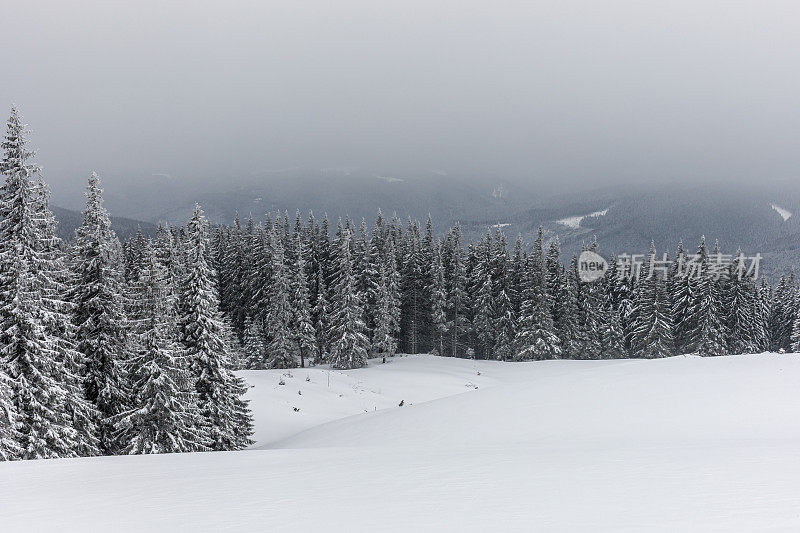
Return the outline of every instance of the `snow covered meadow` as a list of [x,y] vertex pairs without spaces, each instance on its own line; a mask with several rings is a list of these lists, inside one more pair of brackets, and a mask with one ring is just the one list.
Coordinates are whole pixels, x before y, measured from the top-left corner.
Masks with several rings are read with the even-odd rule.
[[800,370],[800,355],[761,354],[710,358],[683,356],[655,360],[553,361],[515,363],[418,356],[397,357],[384,364],[374,359],[367,368],[342,371],[319,367],[308,369],[244,371],[256,423],[255,444],[247,451],[105,457],[0,463],[0,513],[3,531],[221,531],[793,531],[800,530],[800,403],[796,399]]

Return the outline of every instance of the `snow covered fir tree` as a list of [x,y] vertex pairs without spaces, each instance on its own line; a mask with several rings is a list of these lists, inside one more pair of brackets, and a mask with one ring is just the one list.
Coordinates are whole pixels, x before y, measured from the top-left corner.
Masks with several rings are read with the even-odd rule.
[[[346,217],[331,236],[327,215],[320,224],[312,213],[304,220],[297,214],[293,228],[286,213],[267,216],[264,222],[215,227],[212,250],[226,317],[247,317],[234,333],[249,351],[248,368],[268,368],[267,360],[278,357],[281,367],[323,363],[339,369],[366,366],[368,357],[379,358],[395,353],[436,353],[444,356],[505,360],[655,358],[684,354],[711,356],[769,350],[790,350],[800,337],[795,278],[782,276],[775,289],[744,274],[743,257],[738,253],[722,270],[701,238],[692,271],[686,273],[689,256],[681,243],[673,260],[661,260],[653,247],[640,266],[641,276],[626,274],[623,260],[613,257],[603,278],[595,282],[583,282],[578,273],[578,257],[561,258],[557,236],[548,241],[543,230],[529,247],[519,238],[511,251],[502,230],[489,231],[480,241],[463,245],[459,226],[452,227],[439,240],[429,219],[424,230],[419,222],[385,218],[379,210],[371,231],[362,220],[358,228]],[[295,300],[301,310],[307,300],[313,325],[305,319],[289,318],[282,302]],[[303,359],[286,339],[310,337],[312,328],[317,342],[309,344]],[[305,272],[305,290],[299,299],[293,295],[300,269]],[[596,252],[600,246],[595,240],[585,248]],[[132,238],[125,246],[135,250],[138,241]],[[253,260],[230,261],[231,256]]]
[[243,395],[246,386],[233,372],[232,358],[236,352],[227,324],[220,314],[215,285],[216,276],[205,260],[209,236],[199,208],[185,230],[162,232],[156,240],[142,238],[137,243],[135,269],[126,269],[123,248],[111,229],[108,213],[103,207],[99,176],[90,175],[83,221],[72,243],[65,245],[55,236],[56,223],[49,206],[49,192],[27,144],[27,130],[18,111],[12,107],[2,145],[0,204],[0,460],[39,459],[100,455],[242,449],[249,444],[253,420]]
[[[653,246],[635,277],[621,257],[611,257],[604,277],[590,283],[580,278],[578,257],[561,257],[559,238],[540,229],[533,244],[519,238],[511,245],[499,226],[475,242],[464,242],[460,225],[436,230],[434,221],[400,220],[377,211],[373,225],[344,218],[333,221],[297,212],[292,220],[286,211],[213,227],[197,205],[185,227],[162,226],[151,237],[142,232],[120,244],[103,203],[99,176],[89,176],[83,220],[70,243],[58,240],[47,187],[27,143],[25,127],[17,110],[12,108],[2,145],[0,204],[0,460],[241,449],[252,443],[253,422],[238,369],[284,369],[324,364],[336,369],[354,369],[404,353],[434,353],[440,356],[504,360],[658,358],[683,354],[709,356],[799,349],[798,287],[793,275],[781,277],[774,286],[745,275],[744,259],[739,252],[724,268],[712,260],[718,250],[702,238],[693,255],[681,241],[673,257],[661,260]],[[586,250],[598,251],[600,242],[587,243]]]

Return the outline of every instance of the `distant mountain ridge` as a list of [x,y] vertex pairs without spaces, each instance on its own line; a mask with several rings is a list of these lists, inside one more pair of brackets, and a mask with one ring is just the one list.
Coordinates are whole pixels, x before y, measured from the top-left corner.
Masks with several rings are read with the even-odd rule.
[[237,213],[244,221],[251,213],[257,221],[286,211],[293,219],[298,208],[304,222],[312,209],[318,221],[327,213],[334,228],[338,217],[349,216],[357,226],[363,216],[371,228],[379,207],[388,219],[395,213],[405,222],[409,217],[424,223],[430,213],[438,235],[460,222],[466,241],[475,240],[500,226],[511,244],[519,233],[530,244],[541,224],[549,238],[559,237],[565,261],[597,236],[601,255],[647,253],[653,240],[659,254],[666,252],[673,256],[681,238],[686,249],[693,252],[703,234],[712,246],[717,239],[724,253],[734,254],[740,247],[745,254],[763,253],[764,274],[772,275],[792,269],[800,260],[800,221],[794,213],[800,213],[800,188],[792,183],[733,185],[727,184],[694,186],[682,184],[619,186],[579,192],[545,193],[532,186],[489,179],[477,180],[461,179],[436,172],[405,174],[361,171],[345,167],[312,170],[286,169],[261,174],[232,187],[224,179],[204,190],[191,190],[174,183],[151,184],[137,193],[108,195],[107,204],[112,213],[130,218],[117,220],[120,237],[136,231],[136,218],[149,221],[151,232],[159,220],[183,225],[198,201],[213,223],[230,224]]
[[[77,211],[55,206],[50,206],[58,223],[57,228],[57,235],[63,240],[69,242],[74,238],[75,230],[81,225],[83,218],[82,213]],[[156,231],[156,225],[150,222],[141,221],[122,217],[111,216],[111,226],[119,238],[123,241],[132,236],[133,236],[140,227],[144,235],[149,236],[155,235]]]

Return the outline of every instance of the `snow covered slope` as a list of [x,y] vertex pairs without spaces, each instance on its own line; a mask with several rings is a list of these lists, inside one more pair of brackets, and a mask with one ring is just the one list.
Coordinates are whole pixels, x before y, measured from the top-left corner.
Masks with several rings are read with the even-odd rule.
[[557,220],[555,222],[573,229],[578,229],[583,219],[591,217],[603,216],[607,214],[608,209],[603,209],[605,210],[597,211],[583,215],[572,216]]
[[800,355],[763,355],[711,358],[680,357],[653,361],[559,361],[519,364],[442,359],[426,356],[402,358],[366,369],[331,374],[330,389],[325,369],[295,370],[278,386],[280,371],[248,372],[261,448],[242,452],[0,463],[0,517],[5,531],[82,530],[306,531],[800,531],[800,443]]
[[774,204],[771,204],[772,209],[776,211],[782,218],[785,221],[789,219],[792,215],[792,212],[789,211],[781,207]]
[[[393,357],[386,365],[373,360],[368,368],[348,371],[331,370],[326,367],[272,371],[245,371],[241,373],[251,387],[248,395],[254,410],[256,430],[254,448],[263,448],[276,441],[321,424],[346,417],[399,406],[400,401],[405,406],[473,390],[481,386],[493,385],[508,379],[501,363],[423,356]],[[497,368],[496,376],[478,375],[479,368]]]

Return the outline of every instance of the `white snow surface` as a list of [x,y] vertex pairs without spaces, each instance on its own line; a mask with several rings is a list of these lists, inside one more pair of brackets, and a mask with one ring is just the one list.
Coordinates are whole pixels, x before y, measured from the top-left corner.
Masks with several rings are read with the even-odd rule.
[[572,216],[557,220],[555,222],[566,226],[574,229],[578,229],[582,220],[588,217],[603,216],[607,214],[609,208],[602,210],[583,215]]
[[786,209],[776,205],[777,204],[772,204],[771,206],[773,210],[774,210],[781,216],[784,221],[788,220],[792,215],[793,213]]
[[677,357],[660,360],[576,361],[505,363],[420,356],[397,357],[384,365],[374,359],[366,370],[332,371],[322,368],[292,370],[279,386],[281,371],[244,371],[256,417],[258,445],[243,452],[117,457],[0,463],[0,522],[4,531],[345,531],[800,531],[800,354],[762,354],[711,358]]

